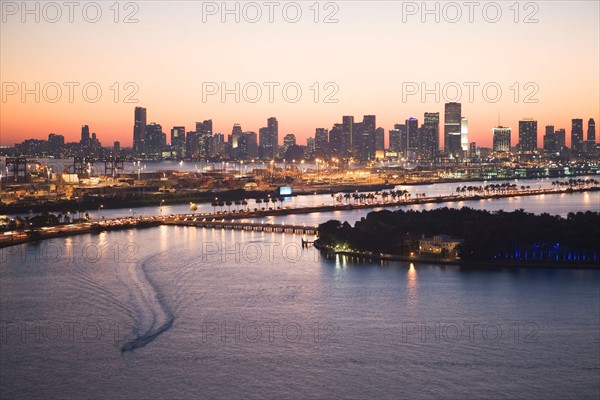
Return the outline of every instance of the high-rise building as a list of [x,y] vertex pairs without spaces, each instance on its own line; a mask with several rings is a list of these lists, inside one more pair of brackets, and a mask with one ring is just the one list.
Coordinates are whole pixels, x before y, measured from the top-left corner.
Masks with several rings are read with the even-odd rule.
[[411,117],[405,121],[406,131],[406,141],[405,154],[408,160],[417,160],[419,153],[419,141],[420,133],[418,123],[418,119]]
[[511,148],[511,128],[501,126],[493,128],[493,152],[509,152]]
[[331,155],[337,155],[341,159],[346,159],[348,154],[344,151],[343,124],[334,124],[333,128],[329,132],[329,147]]
[[261,158],[266,159],[276,159],[278,152],[278,120],[274,117],[270,117],[267,121],[267,127],[259,129],[259,153]]
[[402,124],[395,124],[393,129],[389,131],[389,142],[390,151],[399,153],[398,155],[404,156],[406,149],[407,144],[406,131],[406,125]]
[[181,126],[176,126],[171,129],[170,142],[171,140],[171,148],[174,153],[176,158],[180,160],[184,158],[185,154],[185,146],[186,142],[185,137],[185,127]]
[[519,120],[519,150],[523,152],[535,152],[537,149],[537,121],[530,119]]
[[60,153],[64,147],[65,142],[64,141],[64,137],[65,136],[57,134],[51,133],[48,136],[48,151],[50,155],[56,156],[60,156]]
[[87,125],[83,125],[81,131],[81,136],[80,143],[82,147],[89,147],[90,145],[90,133],[89,126]]
[[461,120],[462,116],[461,111],[461,103],[450,102],[445,104],[444,138],[444,147],[447,154],[451,157],[457,157],[462,154],[461,137]]
[[258,137],[256,132],[251,131],[247,132],[246,132],[244,136],[246,140],[247,144],[247,157],[250,159],[254,159],[258,158],[259,154],[258,149]]
[[162,152],[164,148],[166,141],[166,135],[162,131],[162,126],[156,123],[152,123],[145,126],[146,130],[145,149],[145,155],[147,159],[156,160],[162,159]]
[[236,123],[233,126],[231,134],[228,137],[229,150],[230,152],[229,157],[233,159],[240,159],[245,156],[238,151],[239,142],[243,135],[243,131],[241,125]]
[[594,152],[595,151],[596,143],[596,135],[595,122],[593,118],[588,119],[587,140],[587,149],[588,153]]
[[543,148],[546,153],[553,153],[557,151],[557,147],[556,134],[553,125],[549,125],[545,127],[545,134],[543,138]]
[[461,147],[463,154],[467,154],[468,150],[469,150],[468,131],[468,119],[463,117],[462,119],[461,117]]
[[556,151],[560,151],[565,148],[566,148],[566,129],[562,128],[555,131],[556,145]]
[[353,156],[362,162],[365,162],[375,158],[376,148],[375,138],[376,126],[376,115],[364,115],[362,123],[355,123],[352,129],[353,136],[354,136],[352,144],[353,148]]
[[385,129],[381,127],[380,127],[375,130],[375,150],[377,151],[381,151],[385,150]]
[[317,128],[315,132],[315,155],[318,157],[329,157],[329,142],[327,129],[323,128]]
[[146,108],[136,107],[134,114],[134,121],[133,144],[134,154],[141,154],[145,153],[146,126]]
[[354,150],[354,137],[355,135],[353,131],[355,126],[354,121],[354,116],[342,116],[342,151],[344,154],[344,156],[349,156],[353,155]]
[[271,150],[273,159],[277,156],[279,147],[278,124],[278,120],[274,117],[270,117],[267,121],[267,126],[269,129],[269,133]]
[[419,142],[419,158],[426,160],[433,160],[437,157],[439,149],[439,112],[431,113],[429,112],[425,112],[424,117],[424,122],[421,128],[421,132]]
[[583,119],[572,119],[571,136],[571,149],[576,152],[583,152]]

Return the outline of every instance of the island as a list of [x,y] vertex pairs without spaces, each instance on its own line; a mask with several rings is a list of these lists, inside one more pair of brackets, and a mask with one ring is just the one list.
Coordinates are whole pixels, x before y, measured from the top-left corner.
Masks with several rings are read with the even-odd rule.
[[599,268],[600,264],[598,257],[600,246],[600,212],[585,212],[569,213],[566,218],[545,213],[539,214],[528,213],[521,209],[511,212],[492,212],[464,207],[460,209],[442,208],[422,211],[406,210],[383,210],[370,213],[352,226],[347,222],[330,220],[318,226],[318,238],[314,245],[324,253],[381,259],[430,262],[480,266],[488,265],[511,266]]

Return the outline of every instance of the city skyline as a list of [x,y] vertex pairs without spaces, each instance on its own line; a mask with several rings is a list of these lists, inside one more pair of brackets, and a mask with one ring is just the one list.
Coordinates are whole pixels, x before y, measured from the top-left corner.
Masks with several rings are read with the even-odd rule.
[[[224,24],[219,15],[204,16],[201,3],[180,2],[176,13],[161,2],[140,2],[136,14],[137,24],[113,23],[111,10],[104,8],[102,20],[93,24],[83,20],[48,22],[43,15],[37,24],[31,15],[23,24],[19,15],[3,14],[0,65],[3,77],[2,116],[0,122],[0,145],[11,146],[27,137],[44,138],[51,132],[65,135],[68,141],[78,137],[80,126],[86,124],[107,142],[120,140],[123,146],[131,146],[131,109],[139,105],[153,111],[148,122],[159,122],[167,132],[174,126],[192,127],[197,120],[215,120],[214,132],[227,133],[236,122],[246,130],[258,131],[268,116],[278,117],[280,138],[292,132],[303,145],[316,128],[331,128],[332,121],[343,115],[377,115],[379,125],[388,130],[410,117],[422,119],[425,112],[441,112],[458,85],[462,91],[461,102],[469,123],[469,138],[484,147],[492,147],[492,130],[496,125],[509,126],[516,132],[519,119],[536,118],[540,127],[551,125],[569,130],[572,118],[599,119],[598,68],[598,3],[581,1],[576,9],[566,2],[539,2],[533,23],[524,23],[531,10],[522,9],[515,24],[513,12],[502,4],[503,19],[496,23],[487,22],[478,11],[472,23],[464,19],[454,24],[444,12],[436,23],[434,16],[406,14],[402,3],[378,2],[378,8],[363,2],[338,2],[336,10],[321,10],[317,24],[307,5],[298,24],[275,18],[274,23],[245,21],[243,16],[237,24],[231,16]],[[296,103],[283,100],[281,88],[292,82],[302,89],[302,98]],[[103,95],[97,103],[85,101],[81,89],[91,82],[90,97],[98,85]],[[240,84],[240,103],[230,94],[223,103],[220,91],[223,82],[227,91]],[[48,86],[48,93],[42,93],[44,86],[54,82],[63,89],[62,98],[55,103],[47,101],[57,87]],[[268,100],[266,82],[278,82],[273,103]],[[39,104],[31,93],[23,101],[21,88],[34,91],[39,82]],[[264,92],[259,102],[251,103],[255,82]],[[67,82],[75,82],[74,101],[69,103]],[[332,11],[337,23],[320,23]],[[503,92],[497,103],[490,98],[498,87]],[[410,49],[412,63],[403,62],[406,54],[398,49]],[[205,89],[215,89],[214,83],[220,92],[208,96]],[[351,62],[334,61],[347,53]],[[469,89],[473,87],[473,102],[469,101]],[[182,56],[174,63],[171,54]],[[121,9],[120,19],[129,14]],[[487,99],[482,88],[489,87]],[[538,129],[538,142],[544,135]],[[245,46],[238,46],[243,37]]]
[[[478,147],[494,149],[494,132],[496,128],[509,128],[511,132],[510,139],[514,145],[519,144],[519,126],[522,126],[524,121],[535,121],[536,138],[529,136],[528,139],[532,144],[534,140],[538,145],[527,149],[542,149],[546,133],[545,128],[550,127],[563,130],[567,133],[564,142],[568,147],[572,147],[572,137],[573,121],[577,120],[584,125],[579,126],[581,143],[588,141],[588,125],[590,120],[597,121],[595,117],[574,117],[569,119],[569,125],[561,126],[551,123],[542,123],[536,118],[525,117],[519,119],[513,124],[498,124],[490,126],[488,134],[480,135],[484,142],[478,142],[472,133],[470,125],[468,129],[468,139],[467,143],[476,142]],[[427,117],[437,113],[438,126],[436,149],[447,149],[447,142],[445,130],[447,126],[457,125],[458,147],[460,147],[461,131],[469,122],[469,116],[461,115],[462,103],[448,103],[446,105],[458,104],[458,111],[446,111],[451,122],[447,123],[445,112],[431,111],[426,111],[421,115],[411,115],[389,127],[377,125],[385,130],[384,141],[386,149],[392,149],[394,145],[390,141],[390,131],[399,125],[415,119],[422,127],[427,121]],[[180,130],[184,133],[191,131],[203,123],[197,121],[188,125],[179,124],[171,126],[164,125],[152,119],[147,118],[147,108],[142,106],[135,106],[133,126],[130,119],[130,131],[114,138],[107,136],[92,129],[93,133],[104,138],[105,147],[110,143],[118,141],[121,147],[137,150],[135,139],[139,132],[138,122],[143,120],[144,125],[158,125],[167,138],[166,144],[173,145],[173,129]],[[22,137],[15,143],[0,143],[0,146],[11,147],[27,139],[47,140],[49,135],[63,135],[66,142],[79,142],[82,137],[82,128],[86,127],[88,131],[91,124],[83,123],[77,126],[77,132],[65,133],[50,129],[47,133],[43,133],[35,137],[29,136]],[[315,127],[305,136],[300,136],[293,132],[283,132],[277,128],[279,132],[276,142],[279,147],[284,146],[283,137],[290,134],[295,136],[299,145],[306,146],[308,139],[314,139],[316,132],[324,129],[328,134],[343,117],[339,116],[326,126]],[[265,125],[264,120],[261,126],[247,128],[243,122],[236,122],[223,131],[213,130],[212,126],[216,121],[208,116],[204,122],[211,121],[210,134],[220,134],[227,138],[237,127],[244,132],[258,133]],[[267,122],[274,117],[278,126],[281,121],[275,116],[263,118]],[[457,112],[458,121],[452,119]],[[351,117],[362,115],[367,116],[367,114],[358,114]],[[221,126],[218,122],[215,126]]]

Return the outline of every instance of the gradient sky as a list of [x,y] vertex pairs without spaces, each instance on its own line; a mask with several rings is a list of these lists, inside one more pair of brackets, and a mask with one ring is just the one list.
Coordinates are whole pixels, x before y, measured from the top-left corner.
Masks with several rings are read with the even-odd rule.
[[[215,132],[230,133],[233,123],[240,123],[245,131],[258,131],[271,115],[279,119],[280,141],[286,133],[294,133],[302,145],[317,127],[329,128],[347,114],[359,120],[366,114],[376,114],[378,124],[388,130],[412,115],[422,121],[424,111],[443,113],[445,98],[441,95],[438,103],[432,94],[423,103],[419,94],[403,99],[403,82],[426,83],[429,88],[457,81],[462,86],[463,115],[469,119],[470,140],[481,146],[491,146],[491,129],[499,123],[513,128],[513,143],[517,143],[517,120],[528,117],[538,119],[539,147],[545,124],[566,129],[569,144],[571,118],[600,119],[599,5],[598,1],[536,1],[538,23],[522,23],[526,15],[535,10],[520,2],[519,23],[515,23],[511,2],[499,2],[503,15],[498,23],[485,22],[482,12],[483,4],[475,10],[473,24],[468,21],[467,8],[463,5],[461,21],[452,24],[446,20],[455,14],[441,1],[439,24],[431,14],[423,24],[420,14],[402,16],[409,2],[336,1],[338,23],[314,23],[311,2],[300,2],[303,17],[295,25],[284,20],[281,9],[285,2],[274,11],[275,23],[268,23],[268,9],[261,1],[263,16],[259,23],[235,22],[232,15],[222,24],[220,14],[203,18],[201,1],[174,2],[138,1],[137,23],[114,23],[111,2],[102,3],[101,20],[94,24],[84,21],[81,7],[75,10],[73,24],[68,21],[68,8],[62,8],[62,18],[56,23],[47,22],[42,13],[38,24],[30,14],[24,24],[20,15],[7,15],[7,1],[2,1],[3,17],[0,34],[0,72],[3,88],[0,118],[0,145],[12,145],[27,138],[46,139],[49,132],[64,134],[67,141],[79,140],[81,124],[88,124],[105,146],[118,139],[124,147],[132,144],[134,106],[147,107],[148,121],[160,123],[167,135],[172,127],[182,125],[193,131],[196,121],[212,118]],[[228,96],[224,104],[217,95],[203,102],[202,82],[226,82],[229,88],[251,82],[297,82],[304,92],[297,103],[285,102],[279,86],[273,103],[269,103],[265,85],[261,100],[254,104]],[[6,82],[26,83],[29,88],[51,82],[79,82],[72,104],[68,99],[68,87],[64,86],[61,100],[53,104],[29,94],[23,103],[19,94],[5,97]],[[339,87],[335,103],[314,102],[311,86],[320,82],[322,98],[324,83],[333,82]],[[91,104],[82,97],[81,86],[94,81],[103,89],[101,100]],[[499,102],[485,101],[480,87],[489,82],[496,82],[503,91]],[[139,103],[124,103],[125,82],[134,82],[140,89],[134,97]],[[527,81],[538,86],[537,103],[524,103]],[[479,82],[472,103],[463,82]],[[121,98],[115,103],[110,87],[118,81]],[[511,88],[516,81],[521,85],[520,97],[516,103]],[[321,20],[334,8],[323,9],[325,2],[320,2]],[[121,9],[120,19],[134,9]],[[54,10],[47,9],[49,19],[54,17]]]

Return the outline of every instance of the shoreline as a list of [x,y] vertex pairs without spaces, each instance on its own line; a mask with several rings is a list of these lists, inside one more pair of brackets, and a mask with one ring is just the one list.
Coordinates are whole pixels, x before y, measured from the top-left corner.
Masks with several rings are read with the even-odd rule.
[[459,259],[445,259],[433,257],[416,257],[388,254],[365,253],[348,251],[335,251],[330,248],[320,245],[317,241],[312,245],[320,251],[325,253],[325,257],[341,255],[347,257],[373,261],[381,261],[408,262],[417,265],[417,263],[432,264],[449,265],[472,269],[480,269],[503,268],[515,269],[519,268],[530,269],[548,269],[587,270],[600,270],[600,263],[574,263],[569,265],[565,264],[529,261],[491,261],[487,260],[477,261],[466,261]]
[[[165,205],[179,205],[194,202],[198,204],[210,204],[215,196],[232,201],[244,199],[248,200],[273,194],[275,190],[258,190],[231,189],[220,191],[207,191],[171,193],[130,194],[126,196],[99,197],[94,195],[83,196],[83,200],[65,200],[25,205],[13,203],[7,205],[0,203],[0,214],[23,214],[31,212],[59,212],[68,209],[83,209],[89,211],[100,209],[101,204],[103,209],[140,208],[156,205],[163,201]],[[567,178],[565,175],[555,177],[519,178],[448,178],[415,182],[407,181],[388,183],[363,183],[355,184],[345,183],[310,186],[298,186],[292,196],[303,196],[317,194],[348,193],[356,191],[360,193],[387,190],[391,190],[397,186],[426,186],[436,184],[444,184],[482,182],[509,181],[520,179]],[[598,176],[588,172],[583,174],[576,174],[571,177]],[[143,193],[146,188],[138,187],[139,191]]]
[[[289,209],[277,209],[235,213],[228,213],[216,214],[208,213],[195,215],[199,217],[236,220],[246,218],[262,218],[268,216],[274,216],[339,211],[347,211],[364,209],[396,207],[418,204],[441,203],[447,203],[459,201],[468,201],[547,194],[557,194],[600,191],[600,187],[590,187],[592,188],[562,189],[536,189],[521,193],[463,196],[456,195],[414,199],[395,202],[358,204],[341,204],[325,206],[306,207]],[[0,239],[0,248],[5,248],[22,244],[36,242],[54,238],[98,232],[100,231],[93,225],[101,222],[118,221],[123,219],[95,220],[91,221],[56,225],[47,230],[38,229],[33,231],[20,233],[25,237],[13,237],[9,240]],[[126,218],[127,223],[103,228],[103,231],[144,228],[144,227],[165,225],[166,217],[150,216],[151,217]],[[179,216],[191,215],[190,212]]]

